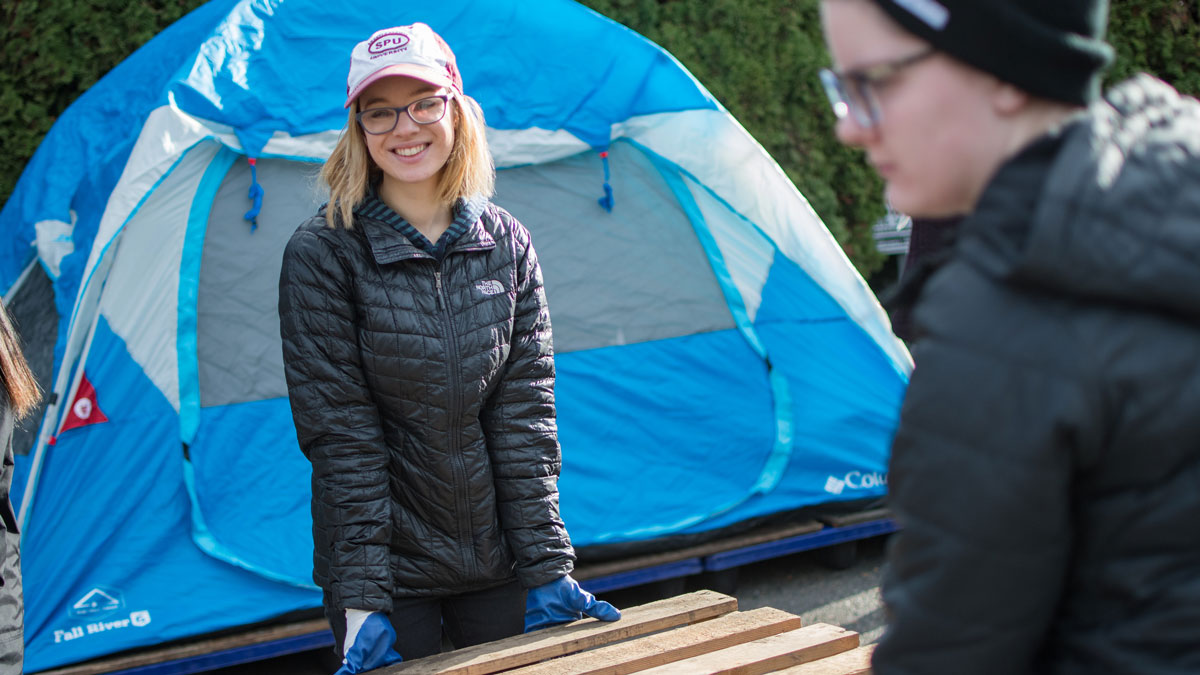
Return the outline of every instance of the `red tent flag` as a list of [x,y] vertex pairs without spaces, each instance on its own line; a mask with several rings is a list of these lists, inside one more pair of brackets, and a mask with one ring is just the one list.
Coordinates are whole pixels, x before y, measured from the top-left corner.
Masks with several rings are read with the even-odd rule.
[[74,399],[60,432],[79,427],[109,421],[98,405],[94,388],[84,373],[82,377]]

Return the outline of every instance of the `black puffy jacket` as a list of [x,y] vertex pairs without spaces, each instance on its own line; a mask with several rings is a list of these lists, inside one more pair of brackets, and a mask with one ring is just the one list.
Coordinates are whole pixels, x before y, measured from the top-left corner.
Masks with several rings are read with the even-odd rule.
[[560,466],[553,393],[554,371],[549,319],[540,270],[527,230],[501,208],[489,204],[480,219],[449,248],[440,263],[385,223],[357,214],[353,230],[328,227],[324,209],[298,229],[286,247],[281,275],[279,308],[287,383],[300,446],[312,464],[314,580],[328,592],[336,609],[390,610],[392,597],[445,595],[487,588],[517,577],[527,587],[541,585],[571,571],[575,556],[558,510],[557,480]]
[[902,527],[890,553],[883,594],[891,622],[874,655],[876,674],[1200,674],[1200,102],[1179,96],[1163,83],[1144,76],[1123,85],[1056,135],[1040,139],[1000,168],[971,216],[962,223],[953,257],[933,275],[913,279],[921,285],[913,312],[915,366],[893,448],[889,481],[892,507]]

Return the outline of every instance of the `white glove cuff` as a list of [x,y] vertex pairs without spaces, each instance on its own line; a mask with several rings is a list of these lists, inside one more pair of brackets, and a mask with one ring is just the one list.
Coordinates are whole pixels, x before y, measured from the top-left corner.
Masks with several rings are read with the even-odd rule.
[[343,645],[343,657],[347,654],[354,643],[358,634],[366,619],[373,612],[369,611],[356,609],[345,609],[346,627],[346,633]]

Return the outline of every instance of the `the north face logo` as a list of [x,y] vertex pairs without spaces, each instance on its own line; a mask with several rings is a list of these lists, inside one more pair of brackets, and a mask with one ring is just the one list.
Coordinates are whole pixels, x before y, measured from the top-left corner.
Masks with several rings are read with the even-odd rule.
[[478,282],[475,287],[482,293],[489,296],[500,294],[506,291],[500,281],[490,280]]

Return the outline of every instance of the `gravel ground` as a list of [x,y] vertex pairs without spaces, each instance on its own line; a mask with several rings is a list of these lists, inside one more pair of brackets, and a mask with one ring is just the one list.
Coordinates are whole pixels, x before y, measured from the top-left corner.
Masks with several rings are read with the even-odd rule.
[[[740,567],[735,575],[728,574],[677,580],[613,592],[601,597],[623,608],[706,587],[737,596],[742,611],[768,606],[800,615],[806,625],[820,622],[832,624],[859,632],[862,645],[876,642],[883,631],[884,619],[878,589],[883,560],[886,536],[857,542],[857,555],[836,561],[848,566],[838,570],[829,566],[830,552],[805,552]],[[335,669],[317,652],[305,652],[213,671],[214,675],[330,675]]]
[[858,543],[858,557],[852,567],[842,570],[833,570],[821,563],[818,555],[808,553],[771,560],[742,568],[737,596],[741,610],[768,606],[799,614],[806,624],[821,622],[837,625],[860,633],[861,644],[875,643],[882,634],[884,625],[884,613],[880,602],[879,587],[886,536]]

